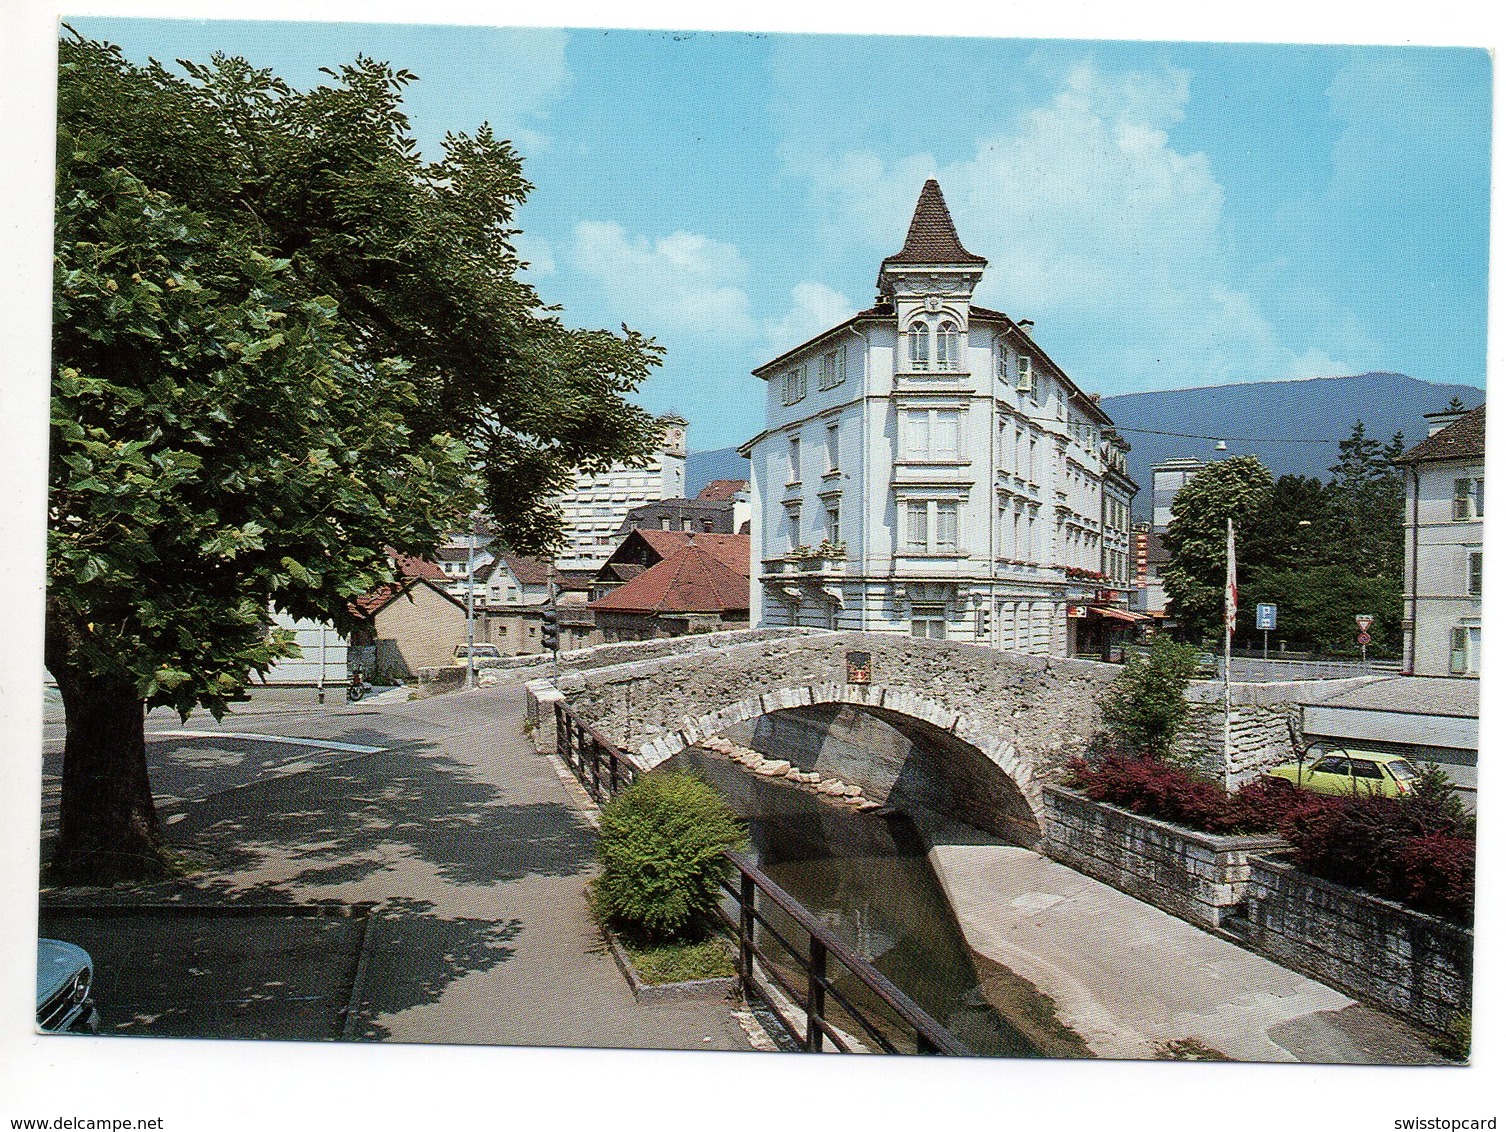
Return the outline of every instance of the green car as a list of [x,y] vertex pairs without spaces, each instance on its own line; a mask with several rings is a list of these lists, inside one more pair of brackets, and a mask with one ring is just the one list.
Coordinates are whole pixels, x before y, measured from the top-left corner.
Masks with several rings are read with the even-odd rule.
[[1310,761],[1281,764],[1266,771],[1267,777],[1322,794],[1339,795],[1365,793],[1396,797],[1407,795],[1420,772],[1404,756],[1364,750],[1336,749],[1318,754]]

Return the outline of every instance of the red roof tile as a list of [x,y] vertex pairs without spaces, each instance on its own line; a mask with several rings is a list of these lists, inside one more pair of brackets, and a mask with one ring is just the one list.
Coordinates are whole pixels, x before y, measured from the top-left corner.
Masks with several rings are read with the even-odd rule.
[[698,493],[697,499],[717,501],[731,499],[734,495],[749,489],[749,481],[740,479],[720,479],[711,481]]
[[751,575],[751,536],[740,534],[723,534],[641,529],[636,532],[663,558],[669,558],[693,540],[702,550],[709,552],[725,565],[746,577]]
[[521,585],[540,585],[547,584],[549,580],[549,564],[544,561],[503,551],[500,556]]
[[886,258],[883,264],[986,264],[986,259],[966,250],[961,243],[937,181],[930,178],[923,186],[902,251]]
[[1397,458],[1396,463],[1411,463],[1438,460],[1471,459],[1483,458],[1485,451],[1486,421],[1486,405],[1481,405],[1430,436]]
[[414,581],[421,580],[444,582],[448,580],[443,570],[433,563],[423,559],[399,553],[394,548],[386,547],[386,552],[393,565],[397,578],[396,582],[380,585],[348,603],[348,608],[356,617],[368,617],[378,612],[409,587]]
[[[593,611],[638,613],[745,612],[750,608],[750,583],[748,574],[731,568],[708,546],[702,545],[704,534],[686,543],[653,567],[590,605]],[[720,536],[729,539],[739,536]]]

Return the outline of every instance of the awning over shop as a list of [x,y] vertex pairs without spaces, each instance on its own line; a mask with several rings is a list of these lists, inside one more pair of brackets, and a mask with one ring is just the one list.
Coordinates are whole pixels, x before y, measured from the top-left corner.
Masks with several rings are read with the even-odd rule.
[[1153,620],[1148,616],[1114,608],[1102,607],[1089,607],[1089,612],[1108,619],[1117,620],[1132,623]]

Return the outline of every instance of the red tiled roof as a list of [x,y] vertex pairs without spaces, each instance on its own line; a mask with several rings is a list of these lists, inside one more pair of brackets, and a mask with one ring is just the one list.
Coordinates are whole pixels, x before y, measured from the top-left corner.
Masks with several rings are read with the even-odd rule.
[[730,499],[739,492],[748,490],[750,485],[747,480],[737,479],[721,479],[711,481],[698,493],[697,500],[725,500]]
[[1485,453],[1486,406],[1482,405],[1466,413],[1457,420],[1430,436],[1397,458],[1396,463],[1411,463],[1438,460],[1469,459],[1483,458]]
[[750,582],[748,574],[731,568],[708,546],[702,544],[704,534],[686,543],[653,567],[590,605],[593,611],[638,613],[745,612],[750,609]]
[[409,587],[414,581],[421,580],[444,582],[448,581],[447,575],[434,563],[415,557],[402,554],[387,546],[386,552],[398,577],[396,582],[380,585],[350,602],[349,609],[356,617],[368,617],[378,612]]
[[500,556],[515,576],[521,585],[540,585],[547,584],[549,580],[549,564],[538,559],[526,557],[503,551]]
[[751,536],[740,534],[723,534],[641,529],[636,532],[663,558],[669,558],[693,540],[699,548],[710,553],[726,566],[747,577],[751,575]]
[[962,245],[936,179],[928,179],[922,188],[902,251],[885,258],[883,264],[986,264],[986,258],[967,251]]
[[389,558],[393,560],[394,567],[400,578],[425,578],[433,580],[445,581],[448,577],[439,566],[432,562],[400,553],[389,547],[385,549]]

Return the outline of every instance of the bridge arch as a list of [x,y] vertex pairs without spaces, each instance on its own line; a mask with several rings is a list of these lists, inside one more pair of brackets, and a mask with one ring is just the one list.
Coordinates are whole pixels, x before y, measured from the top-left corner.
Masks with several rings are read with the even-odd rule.
[[[995,722],[958,712],[915,690],[894,685],[858,686],[823,682],[765,692],[706,712],[680,727],[634,746],[636,755],[648,766],[656,766],[683,750],[736,726],[770,720],[823,707],[850,709],[885,724],[911,744],[910,749],[864,761],[848,759],[833,775],[863,787],[868,796],[902,805],[937,795],[936,783],[945,784],[948,815],[1023,844],[1035,845],[1044,830],[1045,809],[1041,786],[1012,736],[1000,734]],[[793,750],[781,743],[771,753],[802,763]]]
[[[931,769],[966,803],[954,809],[954,816],[1029,845],[1044,826],[1043,788],[1102,726],[1098,698],[1120,669],[1095,662],[1007,653],[965,643],[842,631],[788,638],[716,642],[691,655],[645,657],[599,667],[585,665],[559,672],[549,683],[578,714],[650,767],[715,734],[748,743],[755,720],[842,712],[842,725],[867,719],[882,723],[929,755]],[[899,776],[875,765],[866,776],[850,764],[837,772],[825,764],[806,768],[862,786],[868,798],[887,800]],[[852,652],[865,656],[872,685],[847,683]]]

